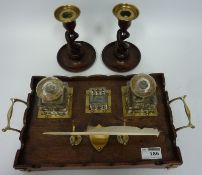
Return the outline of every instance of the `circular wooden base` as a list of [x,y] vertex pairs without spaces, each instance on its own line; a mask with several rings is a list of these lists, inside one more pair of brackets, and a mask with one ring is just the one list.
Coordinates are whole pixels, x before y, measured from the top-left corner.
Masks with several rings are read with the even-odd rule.
[[81,52],[83,53],[81,57],[82,58],[76,59],[72,58],[70,54],[68,52],[67,44],[60,48],[57,55],[57,60],[60,66],[64,69],[68,71],[75,72],[80,72],[85,70],[92,66],[94,62],[96,57],[96,53],[94,47],[89,44],[85,42],[81,41],[77,42],[81,44]]
[[136,67],[139,63],[141,58],[141,54],[139,50],[136,46],[129,42],[125,42],[129,44],[129,48],[128,53],[129,53],[128,57],[122,60],[116,57],[114,53],[116,48],[116,42],[112,42],[105,47],[102,52],[102,58],[105,65],[110,69],[117,72],[126,72],[131,70]]

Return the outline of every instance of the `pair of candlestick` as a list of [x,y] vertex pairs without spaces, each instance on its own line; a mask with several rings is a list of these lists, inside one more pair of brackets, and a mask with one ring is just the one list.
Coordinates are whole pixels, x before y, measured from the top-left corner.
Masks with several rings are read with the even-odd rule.
[[[137,66],[140,62],[141,54],[138,48],[133,44],[129,42],[123,41],[130,36],[129,32],[127,31],[131,24],[131,21],[137,18],[139,14],[139,10],[134,5],[128,4],[117,4],[113,9],[113,14],[118,18],[118,24],[120,28],[117,33],[117,41],[113,42],[109,44],[103,49],[102,56],[103,61],[106,66],[110,69],[114,71],[121,72],[125,72],[131,70]],[[66,30],[65,36],[67,43],[58,51],[57,58],[59,64],[66,70],[74,72],[78,72],[83,71],[87,69],[94,63],[96,55],[94,48],[89,43],[82,41],[75,41],[79,35],[75,31],[76,24],[76,20],[79,16],[80,12],[79,8],[73,5],[66,5],[60,7],[56,9],[55,14],[56,19],[63,23],[63,25]]]

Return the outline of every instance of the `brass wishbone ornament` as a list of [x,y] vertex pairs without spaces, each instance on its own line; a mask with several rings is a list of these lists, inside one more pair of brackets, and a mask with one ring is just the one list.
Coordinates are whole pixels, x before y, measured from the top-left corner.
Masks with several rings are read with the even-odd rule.
[[[106,145],[107,144],[109,139],[109,135],[89,135],[90,140],[92,145],[97,151],[101,151]],[[100,128],[102,127],[99,123],[96,127],[96,128]]]

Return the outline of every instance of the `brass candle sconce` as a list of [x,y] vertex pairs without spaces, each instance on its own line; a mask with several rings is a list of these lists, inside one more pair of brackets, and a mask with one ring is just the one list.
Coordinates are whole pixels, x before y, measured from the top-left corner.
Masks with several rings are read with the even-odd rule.
[[60,66],[66,70],[73,72],[78,72],[83,71],[87,69],[94,63],[96,55],[96,53],[93,47],[89,43],[82,41],[74,41],[80,36],[74,30],[76,26],[76,19],[80,16],[80,12],[79,8],[73,5],[66,5],[60,7],[56,9],[54,14],[56,19],[61,22],[63,23],[63,25],[66,30],[65,37],[67,42],[68,43],[63,46],[62,46],[58,52],[57,57],[58,62]]
[[102,56],[103,61],[106,66],[112,70],[119,72],[125,72],[131,70],[136,67],[139,63],[141,58],[141,54],[138,48],[133,44],[129,42],[123,41],[126,39],[130,36],[129,32],[127,31],[131,24],[131,21],[135,19],[139,16],[139,10],[134,6],[130,4],[117,4],[113,9],[113,13],[118,20],[118,24],[120,28],[117,33],[117,41],[113,42],[109,44],[103,49]]

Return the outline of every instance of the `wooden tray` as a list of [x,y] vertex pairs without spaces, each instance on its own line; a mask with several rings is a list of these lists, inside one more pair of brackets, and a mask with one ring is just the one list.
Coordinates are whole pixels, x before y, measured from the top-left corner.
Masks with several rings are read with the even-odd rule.
[[[176,144],[176,133],[173,124],[172,113],[168,103],[168,95],[165,89],[165,84],[164,75],[160,73],[156,74],[150,74],[155,78],[157,85],[157,93],[158,105],[157,107],[159,115],[155,117],[134,117],[127,125],[142,127],[156,128],[161,131],[159,137],[149,136],[131,136],[127,146],[125,146],[118,144],[115,136],[110,136],[109,142],[101,152],[96,151],[92,146],[88,137],[87,136],[83,137],[82,143],[76,147],[72,147],[69,142],[69,136],[59,136],[43,135],[42,132],[53,131],[71,131],[73,118],[76,122],[77,130],[81,131],[85,130],[86,126],[90,124],[94,126],[101,124],[102,126],[117,125],[122,125],[122,121],[118,119],[123,118],[123,113],[121,95],[121,86],[124,86],[131,79],[132,75],[128,76],[104,76],[100,75],[87,77],[65,77],[59,76],[58,78],[69,83],[69,86],[74,88],[73,99],[72,119],[40,119],[36,117],[38,109],[37,104],[37,97],[35,89],[37,84],[43,77],[37,76],[33,76],[31,82],[31,93],[29,94],[27,99],[28,105],[24,115],[24,125],[20,133],[21,148],[17,151],[14,164],[15,169],[31,171],[32,170],[68,169],[69,168],[124,168],[128,167],[165,168],[175,167],[182,164],[182,160],[180,151]],[[112,113],[102,114],[91,114],[85,113],[85,91],[92,87],[98,87],[100,86],[108,88],[106,89],[111,89],[112,95]],[[151,147],[161,147],[162,159],[154,160],[142,160],[141,153],[141,148],[148,148]]]

